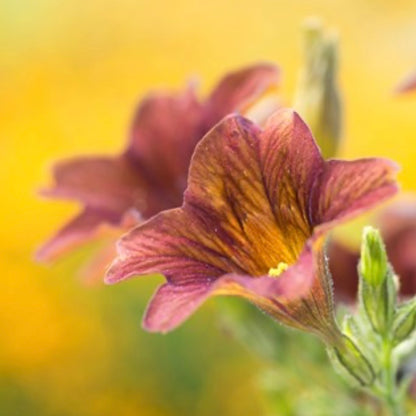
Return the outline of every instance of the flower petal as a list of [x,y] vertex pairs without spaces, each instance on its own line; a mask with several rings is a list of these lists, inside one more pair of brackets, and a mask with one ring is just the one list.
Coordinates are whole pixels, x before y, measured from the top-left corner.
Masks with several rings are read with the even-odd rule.
[[55,165],[53,169],[55,184],[53,188],[40,191],[44,196],[65,199],[74,199],[98,210],[122,214],[131,207],[139,208],[144,203],[144,199],[138,190],[142,188],[143,182],[138,172],[125,157],[112,158],[108,157],[85,157],[66,160]]
[[280,80],[280,69],[274,65],[265,63],[251,66],[231,73],[224,77],[213,91],[207,101],[208,110],[208,124],[214,124],[226,115],[236,111],[242,111],[250,105],[270,88],[277,85]]
[[292,252],[292,262],[296,259],[306,241],[312,233],[312,225],[310,217],[310,195],[315,179],[320,173],[324,165],[324,161],[309,129],[297,113],[289,109],[282,109],[277,111],[267,121],[260,145],[260,152],[264,183],[267,191],[269,203],[272,208],[275,221],[282,234],[281,239],[289,241]]
[[150,331],[165,332],[170,331],[187,319],[208,297],[215,295],[241,296],[247,299],[270,314],[292,323],[293,319],[286,312],[286,306],[293,298],[297,299],[306,293],[314,276],[313,272],[314,264],[312,250],[308,246],[297,264],[289,268],[278,279],[267,276],[262,276],[254,278],[252,276],[233,274],[226,274],[214,280],[208,280],[196,279],[192,281],[186,280],[183,284],[169,283],[162,285],[156,292],[147,309],[143,323],[145,328]]
[[203,113],[202,105],[198,102],[193,88],[190,87],[183,92],[174,94],[154,94],[145,99],[139,107],[132,124],[130,138],[130,143],[127,152],[140,168],[142,173],[153,186],[162,190],[167,194],[177,194],[180,198],[174,203],[168,207],[180,206],[181,202],[181,197],[186,185],[186,178],[191,157],[196,144],[206,131],[202,130],[201,125]]
[[84,210],[60,230],[36,252],[35,257],[41,261],[50,261],[64,252],[97,236],[98,230],[101,226],[123,227],[125,221],[129,218],[129,224],[133,223],[131,217],[134,210],[136,218],[133,224],[137,224],[138,212],[147,212],[160,208],[158,199],[154,197],[146,187],[139,173],[126,157],[111,158],[107,157],[86,157],[70,159],[55,165],[53,169],[55,184],[51,189],[42,190],[41,194],[47,197],[77,200],[84,204]]
[[158,288],[148,306],[143,321],[143,327],[150,332],[158,332],[165,333],[174,329],[184,321],[209,297],[211,290],[210,285],[198,283],[194,284],[178,285],[167,283]]
[[275,83],[278,71],[272,65],[257,65],[231,74],[223,80],[205,104],[199,102],[191,85],[185,92],[174,94],[154,94],[146,98],[140,106],[133,121],[128,148],[120,157],[89,157],[77,158],[59,163],[54,167],[55,185],[52,189],[43,191],[44,196],[79,200],[84,206],[85,212],[65,226],[60,232],[39,251],[38,257],[48,258],[77,242],[81,243],[96,234],[96,228],[102,223],[120,224],[125,213],[132,209],[138,210],[143,218],[148,218],[164,209],[172,208],[180,205],[186,184],[188,168],[195,145],[212,126],[230,111],[240,109],[242,104],[255,99],[271,85]]
[[[303,188],[311,185],[313,170],[308,177],[305,172],[320,163],[319,154],[308,135],[302,142],[304,153],[299,153],[292,134],[310,134],[292,112],[278,112],[285,121],[275,131],[267,130],[260,149],[260,130],[247,120],[238,116],[230,116],[212,130],[200,143],[195,152],[190,170],[188,187],[183,208],[162,213],[123,238],[120,244],[120,255],[117,263],[110,270],[107,281],[115,281],[137,274],[160,272],[169,279],[183,282],[187,279],[211,278],[227,273],[244,273],[252,275],[263,275],[283,261],[291,265],[295,262],[310,234],[305,211],[305,201],[297,203],[307,192]],[[279,194],[274,187],[281,187],[282,202],[278,200]],[[271,179],[265,179],[262,161]],[[300,164],[296,165],[293,153],[299,157]],[[295,127],[284,129],[296,119]],[[295,226],[301,221],[305,221],[301,229]],[[276,141],[280,143],[281,149],[273,147]],[[309,152],[314,149],[316,160]],[[275,211],[271,204],[276,204]],[[300,172],[297,177],[296,168]]]
[[118,251],[119,255],[107,272],[106,283],[114,283],[133,276],[159,273],[163,274],[169,282],[180,284],[210,281],[223,274],[236,268],[234,263],[210,246],[207,240],[208,246],[203,245],[209,237],[198,218],[193,218],[181,209],[173,209],[159,214],[131,231],[121,238],[118,243]]
[[198,281],[178,285],[170,283],[162,285],[157,291],[148,306],[143,323],[144,328],[152,332],[167,332],[172,330],[184,321],[208,298],[215,295],[237,296],[245,298],[269,314],[285,324],[301,329],[305,329],[322,335],[322,327],[326,327],[325,336],[330,336],[333,319],[332,289],[327,287],[326,280],[319,277],[323,275],[324,259],[321,246],[314,249],[308,243],[297,264],[289,268],[278,278],[263,276],[253,278],[252,276],[232,274],[224,275],[213,281]]
[[398,169],[397,165],[388,160],[376,158],[372,159],[362,159],[354,161],[342,161],[332,160],[326,163],[323,171],[316,183],[311,200],[311,208],[313,223],[317,225],[316,233],[324,232],[338,223],[369,209],[395,194],[397,190],[396,174]]
[[[287,324],[319,333],[328,340],[337,333],[333,318],[332,289],[328,282],[326,263],[322,247],[323,233],[338,221],[372,205],[376,198],[384,198],[393,188],[393,168],[384,161],[360,161],[356,163],[324,162],[307,127],[292,110],[279,110],[262,131],[246,119],[239,116],[229,116],[211,130],[198,145],[195,151],[189,172],[189,181],[182,207],[161,213],[127,234],[118,243],[118,257],[108,271],[106,281],[112,283],[137,275],[160,273],[167,278],[168,284],[162,287],[151,304],[145,324],[151,330],[166,331],[179,324],[210,295],[235,295],[244,297]],[[336,195],[338,181],[345,189],[344,179],[359,171],[358,167],[365,169],[360,180],[356,180],[359,190],[349,189],[347,201]],[[291,266],[277,278],[267,276],[271,268],[277,268],[282,261]],[[335,193],[334,207],[325,204],[331,193]],[[321,222],[327,222],[319,233],[314,233],[314,226],[320,227]],[[325,194],[322,198],[317,190]]]
[[[279,72],[276,66],[268,64],[259,64],[232,73],[223,78],[210,96],[204,105],[199,102],[191,85],[184,93],[170,94],[154,94],[145,99],[139,108],[133,122],[128,152],[140,165],[144,175],[157,187],[162,187],[168,193],[175,193],[181,196],[186,184],[186,178],[191,157],[196,144],[206,132],[225,116],[235,111],[242,110],[244,106],[252,102],[278,81]],[[170,206],[180,205],[180,200]]]
[[119,225],[119,219],[118,215],[110,212],[100,211],[91,209],[87,209],[73,219],[61,229],[49,240],[38,249],[35,255],[37,260],[45,262],[50,261],[56,258],[62,253],[70,249],[95,237],[98,231],[99,227],[103,222],[107,222],[108,224]]

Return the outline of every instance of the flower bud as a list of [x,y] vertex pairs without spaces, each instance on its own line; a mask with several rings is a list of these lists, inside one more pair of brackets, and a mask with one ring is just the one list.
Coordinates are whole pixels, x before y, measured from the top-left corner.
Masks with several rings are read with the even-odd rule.
[[304,25],[304,65],[300,73],[294,103],[294,107],[305,120],[311,129],[325,158],[334,157],[337,152],[341,136],[342,124],[342,106],[337,81],[337,36],[333,33],[324,32],[318,19],[309,19]]
[[390,330],[395,310],[397,294],[397,289],[394,275],[388,263],[385,247],[379,232],[371,227],[364,227],[361,251],[361,257],[358,269],[360,278],[359,285],[359,298],[366,314],[374,330],[380,334],[385,334]]
[[343,333],[340,343],[336,346],[328,350],[332,363],[337,371],[348,379],[362,386],[370,386],[374,381],[375,377],[375,373],[372,366],[367,358],[363,354],[354,342],[347,336]]
[[388,263],[384,244],[380,235],[379,231],[370,226],[364,227],[361,249],[361,257],[359,265],[359,272],[363,279],[371,286],[376,287],[381,286],[387,275]]

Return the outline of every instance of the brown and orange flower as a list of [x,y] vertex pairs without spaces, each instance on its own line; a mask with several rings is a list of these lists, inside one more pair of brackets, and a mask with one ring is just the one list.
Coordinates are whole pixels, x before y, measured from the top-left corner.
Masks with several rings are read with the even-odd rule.
[[127,148],[121,155],[81,157],[63,161],[56,164],[53,171],[55,184],[51,189],[44,190],[42,194],[51,198],[75,200],[82,204],[83,210],[41,247],[36,256],[41,260],[51,260],[64,251],[94,237],[103,225],[119,228],[136,223],[153,215],[162,210],[180,205],[185,187],[189,163],[195,146],[205,133],[226,115],[235,111],[243,111],[269,88],[277,84],[279,77],[279,71],[277,67],[267,64],[258,64],[229,74],[222,79],[204,102],[199,101],[192,86],[178,94],[152,94],[141,103],[134,118]]
[[167,332],[180,324],[208,298],[214,295],[234,295],[244,297],[283,323],[318,334],[328,342],[339,336],[334,322],[331,283],[327,272],[323,244],[325,234],[338,223],[362,212],[395,193],[396,189],[395,175],[396,167],[390,161],[379,159],[365,159],[354,161],[324,161],[309,129],[296,113],[284,108],[271,116],[262,130],[244,117],[234,115],[228,117],[214,127],[197,146],[191,164],[182,207],[162,212],[125,235],[118,243],[118,256],[108,271],[106,281],[111,284],[136,275],[162,273],[168,281],[158,289],[148,307],[144,320],[144,327],[151,331]]

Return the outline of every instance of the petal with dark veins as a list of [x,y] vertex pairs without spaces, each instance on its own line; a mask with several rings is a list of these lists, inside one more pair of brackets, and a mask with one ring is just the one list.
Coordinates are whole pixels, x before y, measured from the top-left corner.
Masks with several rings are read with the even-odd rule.
[[[245,297],[270,314],[289,325],[323,334],[328,339],[336,333],[333,317],[332,290],[327,276],[326,263],[322,246],[324,233],[338,223],[358,213],[395,192],[396,188],[394,178],[395,168],[390,162],[376,159],[351,162],[325,162],[320,155],[309,130],[297,114],[289,110],[280,110],[267,122],[264,132],[241,116],[229,116],[208,133],[197,147],[190,168],[187,188],[182,207],[161,213],[124,236],[118,244],[119,255],[107,273],[107,282],[112,283],[137,275],[162,273],[169,282],[160,288],[150,306],[144,324],[150,330],[167,331],[182,322],[210,295],[235,295]],[[277,277],[269,276],[270,269],[278,268],[282,262],[288,268]]]
[[315,185],[311,200],[311,210],[313,223],[317,228],[316,232],[324,232],[339,222],[356,216],[394,195],[398,189],[396,178],[398,168],[396,164],[387,159],[373,158],[350,161],[331,160],[326,163],[323,171]]

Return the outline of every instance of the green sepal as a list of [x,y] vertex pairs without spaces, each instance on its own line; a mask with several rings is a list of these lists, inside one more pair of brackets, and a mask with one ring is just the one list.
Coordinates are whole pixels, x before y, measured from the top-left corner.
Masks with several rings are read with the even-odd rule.
[[394,274],[392,269],[388,262],[385,247],[379,232],[375,229],[371,227],[364,227],[360,261],[358,266],[359,280],[359,301],[371,325],[376,332],[382,335],[388,334],[392,327],[394,318],[397,299],[397,286]]
[[361,338],[362,336],[362,332],[354,316],[347,314],[346,316],[345,314],[342,324],[342,333],[349,337],[350,338],[356,340]]
[[334,367],[338,373],[348,380],[363,387],[372,385],[375,378],[375,373],[373,368],[369,361],[354,342],[347,335],[342,335],[342,340],[337,346],[328,348],[328,353]]
[[397,310],[393,325],[393,337],[395,345],[407,339],[411,333],[415,330],[416,326],[416,299],[412,299],[412,300],[400,306]]
[[359,290],[359,294],[360,302],[371,325],[376,332],[380,334],[387,334],[392,326],[395,312],[397,295],[397,291],[393,273],[389,270],[387,277],[379,287],[375,287],[368,284],[366,280],[360,277]]

